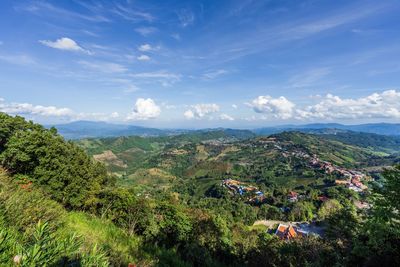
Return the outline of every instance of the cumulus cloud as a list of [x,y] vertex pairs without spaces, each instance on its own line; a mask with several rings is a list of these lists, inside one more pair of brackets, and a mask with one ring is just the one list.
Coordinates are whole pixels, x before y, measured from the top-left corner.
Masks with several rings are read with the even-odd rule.
[[304,109],[297,111],[297,116],[302,119],[357,119],[380,118],[400,118],[400,92],[395,90],[388,90],[381,93],[374,93],[368,96],[355,99],[345,99],[329,94],[322,98],[319,103],[305,107]]
[[193,119],[195,116],[193,111],[192,110],[188,110],[184,112],[184,114],[185,118],[189,119]]
[[184,112],[184,116],[188,119],[192,119],[195,118],[200,119],[210,115],[211,114],[218,112],[220,109],[220,107],[216,104],[195,104],[197,105],[192,105],[190,109]]
[[150,59],[150,57],[146,55],[143,54],[139,56],[136,58],[140,61],[149,61]]
[[132,113],[127,116],[127,120],[145,120],[157,118],[160,115],[161,111],[160,107],[150,98],[145,99],[143,98],[139,98],[136,102]]
[[282,119],[289,119],[293,117],[295,104],[290,101],[282,96],[278,98],[273,98],[267,95],[268,96],[260,96],[255,99],[250,103],[247,104],[252,107],[255,112],[264,114],[268,117]]
[[49,106],[35,105],[28,103],[6,103],[4,99],[0,99],[0,112],[2,112],[13,115],[35,115],[49,117],[53,116],[57,117],[66,116],[73,116],[73,111],[67,108],[58,108],[54,106]]
[[90,52],[84,49],[80,46],[73,40],[69,38],[65,37],[61,38],[56,40],[57,41],[44,40],[40,40],[39,42],[44,45],[52,48],[62,50],[79,52],[83,52],[90,53]]
[[8,103],[2,98],[0,98],[0,111],[12,115],[18,115],[30,118],[31,119],[36,119],[41,117],[45,117],[47,118],[51,117],[68,120],[69,121],[83,120],[104,121],[114,120],[121,117],[119,113],[115,112],[109,113],[78,113],[68,108],[61,108],[53,106],[34,105],[30,103]]
[[316,98],[317,104],[302,106],[296,108],[295,104],[282,96],[278,98],[273,98],[269,96],[259,96],[248,104],[255,112],[263,114],[263,119],[269,119],[273,118],[278,119],[309,120],[332,120],[361,119],[400,119],[400,91],[392,90],[387,90],[379,93],[374,93],[364,97],[356,98],[343,98],[330,94]]

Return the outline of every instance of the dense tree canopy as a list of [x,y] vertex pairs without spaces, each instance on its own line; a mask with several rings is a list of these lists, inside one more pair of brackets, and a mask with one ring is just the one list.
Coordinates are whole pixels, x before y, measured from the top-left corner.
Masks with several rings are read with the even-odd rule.
[[27,122],[19,117],[13,118],[0,113],[2,121],[0,130],[1,138],[0,145],[3,144],[3,149],[0,158],[2,166],[12,173],[16,174],[25,175],[26,179],[41,187],[51,195],[51,197],[68,207],[75,208],[86,208],[91,206],[96,203],[98,194],[102,187],[108,180],[107,174],[103,165],[95,162],[81,149],[72,143],[66,141],[56,133],[55,129],[48,130],[31,122]]

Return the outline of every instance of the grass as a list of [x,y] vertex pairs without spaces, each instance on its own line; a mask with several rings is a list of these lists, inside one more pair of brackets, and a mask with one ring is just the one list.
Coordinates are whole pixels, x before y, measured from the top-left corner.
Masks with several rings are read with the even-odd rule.
[[74,233],[81,237],[84,242],[83,246],[89,250],[96,245],[116,260],[118,264],[126,264],[130,262],[138,262],[139,254],[138,250],[140,242],[139,238],[135,236],[130,236],[124,231],[116,226],[111,222],[92,216],[82,212],[69,212],[66,219],[66,226],[62,231],[69,233]]

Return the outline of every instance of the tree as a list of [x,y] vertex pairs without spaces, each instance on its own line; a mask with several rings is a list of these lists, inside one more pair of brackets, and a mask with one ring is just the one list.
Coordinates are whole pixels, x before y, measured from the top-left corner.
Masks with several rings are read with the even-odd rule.
[[298,202],[294,205],[289,214],[288,217],[290,221],[308,221],[313,219],[314,215],[313,210],[314,212],[315,207],[314,206],[311,202],[307,202],[305,201],[303,202]]
[[367,216],[366,221],[362,226],[359,236],[355,239],[353,253],[355,256],[351,258],[352,262],[363,261],[365,266],[400,266],[400,227],[399,214],[400,202],[398,194],[400,191],[400,166],[397,166],[387,170],[383,173],[384,181],[382,189],[375,192],[371,197],[372,207],[370,214]]
[[7,170],[13,174],[23,174],[29,176],[33,183],[40,186],[52,196],[52,198],[70,208],[86,208],[94,205],[97,201],[96,195],[100,190],[102,185],[107,183],[108,177],[104,165],[93,161],[85,152],[74,144],[66,141],[53,130],[47,130],[43,128],[30,126],[32,125],[26,122],[28,130],[24,129],[15,131],[13,135],[9,137],[4,146],[5,149],[0,157],[0,162]]
[[343,206],[337,200],[333,199],[329,199],[323,203],[318,211],[318,217],[320,220],[324,220],[329,217],[333,215],[343,208]]

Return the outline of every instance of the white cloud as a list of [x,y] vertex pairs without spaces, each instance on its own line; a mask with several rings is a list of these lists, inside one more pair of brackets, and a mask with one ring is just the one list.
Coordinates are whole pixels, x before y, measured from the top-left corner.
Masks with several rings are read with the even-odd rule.
[[98,71],[106,73],[122,73],[127,71],[127,68],[122,65],[116,63],[106,62],[100,62],[98,61],[94,62],[82,61],[78,61],[78,63],[86,68],[96,71]]
[[140,46],[139,45],[138,50],[143,52],[150,51],[153,49],[150,44],[144,44]]
[[211,71],[204,74],[203,75],[204,78],[209,79],[214,79],[220,76],[228,73],[229,72],[223,69],[218,69],[220,70]]
[[234,121],[234,118],[227,114],[222,114],[218,117],[222,120]]
[[232,108],[237,109],[239,107],[235,104],[232,104]]
[[0,103],[0,112],[8,113],[12,115],[35,115],[48,117],[53,116],[57,117],[66,116],[72,116],[73,114],[72,110],[65,108],[58,108],[54,106],[49,106],[35,105],[28,103],[5,103],[3,99]]
[[387,90],[380,93],[374,93],[364,97],[356,98],[343,98],[331,94],[321,97],[315,98],[316,104],[295,108],[295,104],[282,96],[278,98],[273,98],[269,96],[260,96],[248,104],[255,112],[264,114],[263,119],[281,119],[306,120],[318,120],[322,121],[327,120],[366,119],[400,119],[400,91],[392,90]]
[[248,105],[253,108],[254,112],[265,114],[270,117],[274,118],[283,119],[287,119],[292,118],[294,110],[295,104],[290,101],[282,96],[278,98],[273,98],[270,96],[259,96],[250,103]]
[[154,27],[138,27],[140,28],[136,28],[135,31],[143,36],[145,36],[145,37],[156,32],[158,29]]
[[188,110],[184,112],[184,114],[185,118],[189,119],[193,119],[195,116],[192,110]]
[[155,19],[150,13],[139,11],[141,10],[134,9],[126,5],[118,4],[116,4],[114,9],[110,10],[112,12],[127,20],[131,21],[136,22],[144,21],[151,22]]
[[72,110],[68,108],[61,108],[53,106],[34,105],[30,103],[8,103],[2,98],[0,98],[0,111],[12,115],[18,115],[26,117],[30,119],[37,119],[41,117],[52,117],[61,119],[65,119],[69,121],[84,120],[103,121],[107,121],[114,120],[120,118],[120,114],[118,112],[106,113],[77,113]]
[[138,55],[137,60],[142,61],[149,61],[151,58],[148,56],[143,54],[139,56]]
[[302,110],[297,111],[299,119],[357,119],[380,118],[400,118],[400,91],[392,90],[388,90],[381,93],[374,93],[368,96],[355,99],[343,99],[338,96],[336,96],[329,94],[322,98],[322,100],[317,104],[308,106]]
[[133,112],[127,116],[127,120],[145,120],[157,118],[160,115],[161,111],[160,107],[150,98],[144,99],[145,98],[140,98],[136,101]]
[[220,109],[220,107],[216,104],[195,104],[197,105],[192,105],[190,109],[184,112],[184,116],[188,119],[192,119],[195,118],[200,119],[208,116],[211,114],[218,112]]
[[57,41],[44,40],[40,40],[39,42],[44,45],[52,48],[57,49],[69,51],[81,52],[85,52],[90,54],[90,52],[84,49],[80,46],[73,40],[69,38],[65,37],[61,38],[56,40]]

